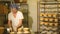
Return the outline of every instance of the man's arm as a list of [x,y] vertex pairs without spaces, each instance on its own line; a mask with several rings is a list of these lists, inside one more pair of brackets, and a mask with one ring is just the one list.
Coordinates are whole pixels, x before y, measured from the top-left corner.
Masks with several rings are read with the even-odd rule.
[[11,20],[8,20],[8,26],[11,27]]
[[8,26],[10,29],[11,32],[12,30],[12,26],[11,28],[12,24],[11,26],[11,20],[8,20]]
[[19,20],[19,23],[17,27],[21,26],[22,24],[22,22],[24,18],[22,13],[20,12],[18,16]]
[[22,25],[22,20],[24,19],[19,19],[19,23],[17,27],[17,28]]

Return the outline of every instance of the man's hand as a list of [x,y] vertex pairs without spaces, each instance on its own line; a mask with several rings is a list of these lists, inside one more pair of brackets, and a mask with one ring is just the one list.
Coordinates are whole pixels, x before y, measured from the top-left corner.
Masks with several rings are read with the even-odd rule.
[[22,24],[22,19],[19,19],[19,25],[18,23],[17,28],[21,26]]
[[12,31],[12,30],[11,26],[10,28],[7,28],[8,33],[9,32]]
[[12,27],[10,27],[10,31],[12,31]]
[[8,27],[11,28],[11,20],[8,20]]

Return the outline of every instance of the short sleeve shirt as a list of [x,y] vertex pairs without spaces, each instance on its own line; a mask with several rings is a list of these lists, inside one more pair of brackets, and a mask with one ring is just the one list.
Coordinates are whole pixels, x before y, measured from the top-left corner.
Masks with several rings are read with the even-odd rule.
[[11,20],[12,22],[12,26],[17,26],[19,23],[19,19],[24,19],[22,12],[18,11],[15,19],[15,17],[14,17],[12,12],[11,11],[8,15],[8,20]]

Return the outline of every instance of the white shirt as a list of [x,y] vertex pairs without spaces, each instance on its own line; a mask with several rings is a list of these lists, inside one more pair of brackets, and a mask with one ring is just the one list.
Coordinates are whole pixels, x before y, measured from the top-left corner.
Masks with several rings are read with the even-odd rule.
[[23,14],[19,11],[18,11],[15,19],[15,17],[14,17],[12,12],[11,11],[8,15],[8,20],[11,20],[12,22],[12,26],[14,27],[18,25],[19,23],[19,19],[24,19]]

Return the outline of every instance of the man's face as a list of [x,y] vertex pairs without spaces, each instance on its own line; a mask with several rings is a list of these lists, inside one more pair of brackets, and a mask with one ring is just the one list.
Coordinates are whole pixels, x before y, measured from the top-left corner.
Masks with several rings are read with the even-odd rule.
[[14,13],[18,12],[17,11],[17,9],[15,8],[11,8],[11,11]]

